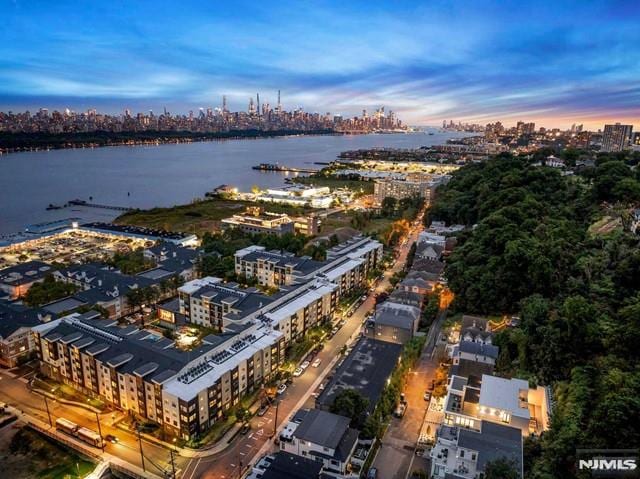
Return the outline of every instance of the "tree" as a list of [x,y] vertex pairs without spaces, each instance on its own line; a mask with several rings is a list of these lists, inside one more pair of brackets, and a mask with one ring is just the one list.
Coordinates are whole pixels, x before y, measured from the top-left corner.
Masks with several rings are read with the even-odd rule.
[[332,413],[338,414],[350,418],[352,426],[357,427],[361,427],[364,422],[369,400],[363,396],[360,392],[352,389],[345,389],[336,395],[330,409]]
[[28,305],[33,307],[37,307],[71,295],[78,290],[78,287],[72,284],[63,282],[57,282],[53,275],[47,275],[42,282],[34,283],[27,292],[24,298],[24,302]]
[[381,207],[381,212],[383,216],[388,217],[394,217],[396,212],[397,204],[397,199],[393,197],[386,197],[382,200]]
[[484,479],[520,479],[520,472],[517,468],[516,463],[505,458],[501,458],[488,462],[485,466]]

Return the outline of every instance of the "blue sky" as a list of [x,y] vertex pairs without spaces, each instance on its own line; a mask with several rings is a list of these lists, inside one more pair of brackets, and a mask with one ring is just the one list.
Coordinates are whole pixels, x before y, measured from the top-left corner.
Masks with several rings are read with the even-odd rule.
[[107,2],[0,0],[0,109],[16,111],[41,107],[83,109],[94,107],[107,112],[161,110],[165,105],[172,113],[219,105],[225,93],[232,109],[245,109],[249,97],[260,91],[262,101],[275,102],[277,89],[281,89],[284,107],[349,115],[384,105],[410,124],[439,124],[444,119],[486,122],[499,119],[508,124],[527,119],[549,126],[567,126],[576,121],[597,129],[606,121],[632,122],[640,129],[640,2],[636,0],[600,2],[592,1],[373,1],[180,1],[111,0]]

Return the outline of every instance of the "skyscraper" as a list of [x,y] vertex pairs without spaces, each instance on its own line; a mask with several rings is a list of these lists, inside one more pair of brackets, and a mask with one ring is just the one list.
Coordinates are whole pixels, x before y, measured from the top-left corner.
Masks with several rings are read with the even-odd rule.
[[602,147],[601,151],[608,152],[616,152],[624,150],[630,143],[632,135],[632,125],[624,125],[617,123],[614,125],[605,125],[604,130]]

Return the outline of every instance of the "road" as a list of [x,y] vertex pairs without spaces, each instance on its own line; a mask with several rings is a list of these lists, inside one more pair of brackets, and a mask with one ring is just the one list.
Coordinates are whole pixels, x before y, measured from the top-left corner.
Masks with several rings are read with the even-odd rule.
[[428,403],[424,399],[424,395],[435,376],[438,365],[438,357],[434,352],[442,325],[446,316],[446,310],[441,310],[427,333],[427,339],[420,358],[415,368],[411,373],[403,392],[408,403],[407,410],[403,418],[393,418],[382,440],[381,446],[372,466],[378,469],[378,477],[386,479],[404,479],[414,470],[427,469],[428,464],[424,459],[416,457],[415,453],[416,445],[426,412]]
[[[0,400],[23,411],[27,414],[48,423],[49,419],[46,408],[47,403],[53,424],[57,418],[64,417],[82,426],[98,431],[97,419],[95,413],[76,406],[71,406],[49,398],[46,405],[43,396],[31,392],[27,386],[27,380],[23,378],[15,378],[5,370],[0,370]],[[136,436],[113,426],[113,413],[100,414],[100,426],[103,437],[109,434],[115,435],[120,441],[116,444],[106,443],[105,451],[130,463],[142,467],[139,445]],[[142,445],[147,469],[157,474],[162,469],[170,468],[170,452],[165,448],[143,440]],[[175,462],[176,468],[183,469],[186,465],[187,459],[176,457]],[[119,416],[115,416],[117,420]]]

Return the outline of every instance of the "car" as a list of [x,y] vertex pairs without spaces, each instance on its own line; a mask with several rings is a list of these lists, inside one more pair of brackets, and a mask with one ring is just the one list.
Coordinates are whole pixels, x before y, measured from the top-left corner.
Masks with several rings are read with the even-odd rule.
[[341,320],[337,323],[337,327],[340,328],[346,324],[346,320],[343,319]]
[[371,467],[368,472],[366,477],[368,478],[366,479],[377,479],[378,472],[376,467]]
[[257,412],[257,416],[261,417],[262,416],[267,412],[269,408],[269,404],[265,404],[261,406]]
[[305,370],[300,367],[298,367],[294,370],[293,375],[294,377],[298,377],[301,376],[304,371]]
[[335,327],[334,327],[331,332],[331,336],[333,337],[338,332],[339,328]]
[[251,428],[250,424],[248,423],[244,423],[241,428],[240,430],[240,434],[245,435],[248,433]]
[[314,368],[318,368],[320,365],[322,361],[320,358],[316,358],[313,362],[312,365]]
[[109,434],[108,433],[105,437],[105,440],[113,444],[117,444],[119,441],[117,437],[113,435]]
[[432,393],[428,391],[424,393],[424,400],[428,402],[429,401],[431,400],[432,394]]
[[303,370],[307,369],[309,367],[310,363],[308,360],[305,360],[305,361],[301,363],[299,367]]
[[283,394],[286,390],[287,389],[287,385],[284,383],[283,383],[279,385],[276,391],[278,395],[279,395]]

